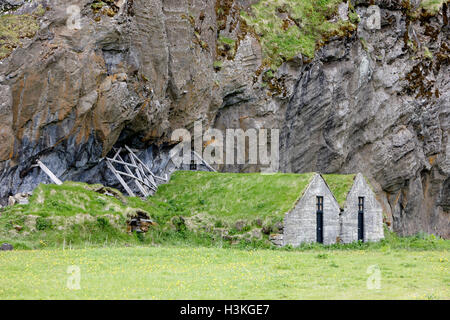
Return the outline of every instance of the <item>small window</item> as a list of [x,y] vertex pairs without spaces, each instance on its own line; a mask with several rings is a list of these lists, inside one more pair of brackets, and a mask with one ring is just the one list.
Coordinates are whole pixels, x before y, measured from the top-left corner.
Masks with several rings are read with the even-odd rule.
[[364,197],[359,197],[358,208],[359,212],[364,212]]
[[317,196],[317,211],[319,212],[323,212],[323,196]]
[[190,163],[190,170],[195,171],[197,170],[197,164],[196,164],[194,159],[192,159]]

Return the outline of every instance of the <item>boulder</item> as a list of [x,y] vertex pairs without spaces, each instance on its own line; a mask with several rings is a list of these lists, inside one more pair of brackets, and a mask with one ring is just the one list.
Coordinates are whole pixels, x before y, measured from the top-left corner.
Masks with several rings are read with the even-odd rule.
[[277,246],[281,247],[283,244],[283,234],[272,234],[269,236],[269,240],[276,246]]
[[11,206],[15,205],[16,204],[28,204],[29,202],[29,198],[31,195],[31,193],[17,193],[17,194],[13,196],[9,196],[8,201],[8,205]]
[[246,225],[246,221],[242,220],[238,220],[237,222],[236,220],[235,226],[236,230],[240,232],[241,231],[243,230]]
[[13,250],[13,246],[12,245],[7,243],[3,243],[0,247],[0,251],[11,251]]

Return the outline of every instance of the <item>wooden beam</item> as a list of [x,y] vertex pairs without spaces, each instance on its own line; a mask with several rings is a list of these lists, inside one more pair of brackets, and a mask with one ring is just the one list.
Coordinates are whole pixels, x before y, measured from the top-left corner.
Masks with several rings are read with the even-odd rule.
[[145,172],[142,168],[142,165],[136,163],[135,158],[136,158],[139,160],[131,151],[129,155],[129,156],[132,162],[137,165],[136,173],[141,177],[139,177],[143,182],[146,186],[147,186],[152,190],[156,191],[157,190],[157,186],[153,179],[149,179]]
[[140,170],[141,173],[145,179],[146,181],[147,179],[148,183],[155,187],[155,191],[157,189],[157,185],[152,175],[148,176],[143,169],[142,165],[140,164],[138,164],[138,166]]
[[118,150],[117,148],[117,151],[113,158],[111,158],[115,160],[117,157],[118,155],[119,157],[121,150],[122,152],[122,148],[120,146]]
[[62,181],[55,176],[40,160],[37,160],[37,164],[50,178],[54,183],[58,185],[62,185]]
[[115,171],[118,175],[122,175],[133,179],[137,180],[142,183],[149,187],[154,188],[152,187],[146,182],[145,181],[138,178],[132,174],[129,174],[125,172],[115,169]]
[[[152,194],[152,191],[156,192],[158,187],[155,179],[158,179],[167,182],[168,178],[166,173],[165,178],[163,178],[155,175],[144,162],[139,159],[134,152],[137,152],[137,150],[132,149],[125,145],[124,148],[128,151],[131,163],[126,162],[120,155],[121,152],[126,151],[121,147],[113,150],[116,152],[113,158],[106,158],[106,160],[108,167],[113,173],[128,193],[131,196],[135,196],[133,192],[126,183],[122,176],[128,177],[132,179],[142,194],[147,197]],[[124,166],[126,172],[118,170],[114,167],[113,163],[115,163]],[[132,167],[135,171],[133,173]]]

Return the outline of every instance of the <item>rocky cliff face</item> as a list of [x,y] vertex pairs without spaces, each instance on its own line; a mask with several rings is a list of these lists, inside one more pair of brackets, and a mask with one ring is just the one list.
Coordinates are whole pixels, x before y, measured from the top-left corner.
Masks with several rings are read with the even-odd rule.
[[[318,47],[314,59],[299,55],[285,62],[268,77],[260,37],[242,21],[238,12],[259,1],[202,0],[30,1],[0,0],[2,10],[15,10],[12,14],[29,16],[39,24],[36,30],[20,37],[20,45],[11,48],[0,62],[0,197],[31,189],[48,178],[38,169],[29,167],[39,157],[59,178],[116,185],[101,160],[114,147],[125,143],[142,150],[141,156],[158,171],[164,171],[172,130],[179,128],[192,128],[194,121],[201,120],[204,128],[281,128],[281,171],[294,172],[314,171],[347,173],[360,171],[369,177],[385,210],[387,220],[395,231],[405,235],[423,231],[450,237],[449,73],[449,44],[448,5],[432,15],[417,8],[420,4],[407,1],[351,1],[361,21],[344,35],[330,36]],[[381,7],[381,29],[367,28],[371,3]],[[242,165],[238,167],[219,167],[231,171],[256,171],[256,166]]]

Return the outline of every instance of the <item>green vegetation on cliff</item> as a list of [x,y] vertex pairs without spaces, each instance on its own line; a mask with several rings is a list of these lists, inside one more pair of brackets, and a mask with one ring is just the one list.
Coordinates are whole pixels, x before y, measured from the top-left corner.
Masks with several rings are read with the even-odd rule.
[[11,15],[9,14],[0,16],[0,60],[6,58],[15,48],[20,46],[22,39],[34,37],[39,28],[39,23],[36,18],[43,15],[45,11],[42,6],[38,6],[32,15],[28,14],[18,15]]
[[341,0],[306,0],[302,1],[294,0],[262,0],[252,6],[249,12],[241,12],[241,16],[244,20],[255,32],[260,38],[266,65],[275,70],[285,61],[290,59],[300,53],[309,58],[314,57],[316,46],[321,44],[324,38],[334,35],[345,35],[346,31],[355,27],[351,22],[338,20],[332,21],[330,19],[336,16],[338,6]]
[[420,7],[432,14],[436,14],[447,0],[422,0],[420,4]]

